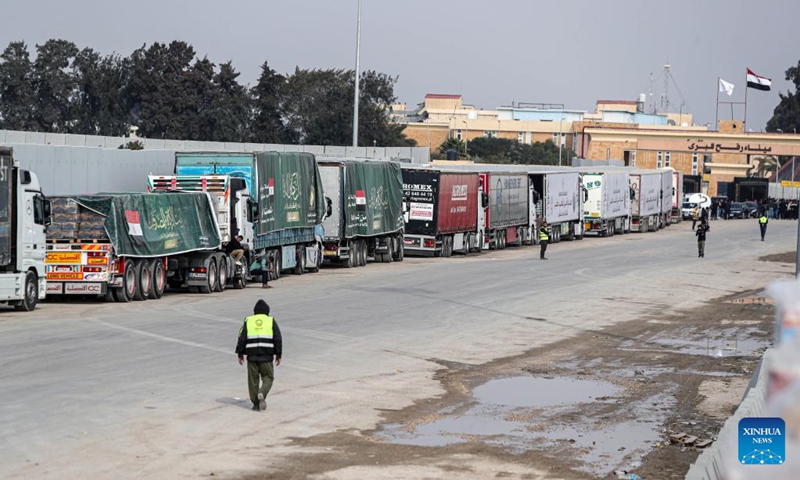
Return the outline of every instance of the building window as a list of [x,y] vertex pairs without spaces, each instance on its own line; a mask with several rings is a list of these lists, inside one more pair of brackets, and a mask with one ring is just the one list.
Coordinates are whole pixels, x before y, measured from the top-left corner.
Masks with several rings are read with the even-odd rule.
[[665,155],[665,167],[670,167],[671,165],[671,152],[666,152]]
[[662,168],[662,166],[663,152],[659,151],[657,153],[657,164],[656,168]]
[[463,140],[462,134],[462,130],[458,129],[460,130],[456,130],[456,138],[459,140]]
[[698,163],[699,159],[698,157],[698,153],[693,153],[692,156],[692,175],[697,175],[698,173]]
[[524,141],[524,136],[525,138],[524,132],[518,132],[518,143],[523,143]]
[[630,165],[631,167],[635,167],[636,165],[636,157],[637,151],[631,151],[630,154]]
[[484,131],[484,132],[483,136],[486,138],[498,138],[498,131]]

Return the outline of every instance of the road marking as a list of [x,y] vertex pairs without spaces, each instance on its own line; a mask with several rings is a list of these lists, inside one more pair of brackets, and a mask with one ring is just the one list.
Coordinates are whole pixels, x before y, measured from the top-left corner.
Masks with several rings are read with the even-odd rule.
[[88,320],[94,323],[108,327],[156,339],[167,342],[175,343],[188,346],[205,349],[230,355],[235,353],[231,351],[200,343],[182,340],[157,334],[119,325],[117,325],[100,320]]

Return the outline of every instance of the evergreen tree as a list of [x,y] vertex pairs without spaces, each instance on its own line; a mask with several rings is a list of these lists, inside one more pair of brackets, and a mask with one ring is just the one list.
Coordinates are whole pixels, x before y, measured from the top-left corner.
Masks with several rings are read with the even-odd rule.
[[35,130],[33,116],[34,94],[31,83],[32,75],[32,65],[27,47],[24,42],[11,42],[0,57],[0,125],[3,129],[18,130]]

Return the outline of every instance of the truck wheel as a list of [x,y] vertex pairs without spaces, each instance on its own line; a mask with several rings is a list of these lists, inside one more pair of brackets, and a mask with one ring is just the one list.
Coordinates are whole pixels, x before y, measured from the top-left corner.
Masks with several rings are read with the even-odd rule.
[[301,246],[298,250],[296,261],[296,265],[293,273],[296,275],[302,275],[305,271],[305,248]]
[[209,294],[216,290],[218,282],[218,274],[217,265],[215,259],[211,258],[208,263],[206,280],[205,284],[199,287],[201,292],[205,294]]
[[23,298],[19,303],[15,305],[15,309],[21,311],[33,311],[37,305],[38,299],[38,280],[36,274],[31,271],[26,272],[24,287],[24,294]]
[[134,295],[134,300],[139,301],[143,301],[148,299],[152,284],[152,272],[150,268],[150,262],[145,259],[140,259],[135,262],[135,275],[136,287]]
[[137,290],[136,271],[134,262],[130,259],[124,259],[124,273],[122,277],[123,282],[122,287],[114,289],[113,294],[115,301],[124,303],[132,301],[134,298]]
[[274,269],[273,276],[273,280],[277,280],[281,278],[282,258],[282,249],[278,249],[273,251],[274,260],[273,271]]
[[453,252],[453,238],[450,236],[446,236],[443,240],[443,256],[446,257],[451,257]]
[[357,243],[348,240],[348,259],[344,263],[345,268],[351,268],[355,267],[357,262],[355,258],[357,254],[356,247]]
[[[393,238],[388,240],[388,247],[389,247],[387,252],[383,254],[384,260],[387,263],[392,263],[394,259],[393,256],[393,252],[395,248],[394,245],[395,242]],[[366,242],[365,243],[365,265],[366,263],[366,257],[367,253]]]
[[151,289],[149,295],[152,298],[157,299],[161,299],[166,288],[167,279],[165,270],[161,259],[155,259],[151,261],[150,267],[153,277],[152,275]]
[[396,255],[393,259],[398,262],[402,262],[404,259],[404,243],[401,237],[398,241],[398,247]]
[[218,279],[216,286],[215,291],[220,292],[224,291],[226,287],[228,280],[228,264],[226,256],[220,256],[218,262],[218,273],[217,271]]

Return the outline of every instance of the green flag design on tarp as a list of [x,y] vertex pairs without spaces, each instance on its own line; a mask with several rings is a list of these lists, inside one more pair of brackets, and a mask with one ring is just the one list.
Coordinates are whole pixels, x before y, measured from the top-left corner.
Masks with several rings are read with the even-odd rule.
[[399,164],[393,162],[373,161],[351,161],[343,161],[345,169],[345,209],[347,217],[345,236],[349,237],[377,235],[401,231],[404,226],[402,214],[402,174]]
[[325,206],[321,180],[315,158],[312,154],[291,152],[260,152],[255,155],[258,179],[258,193],[259,215],[257,229],[258,234],[262,235],[286,229],[313,227],[322,222],[325,212]]
[[155,257],[194,251],[220,248],[221,243],[213,205],[206,193],[173,193],[143,194],[138,193],[71,197],[79,204],[106,217],[104,226],[117,255],[133,257]]

